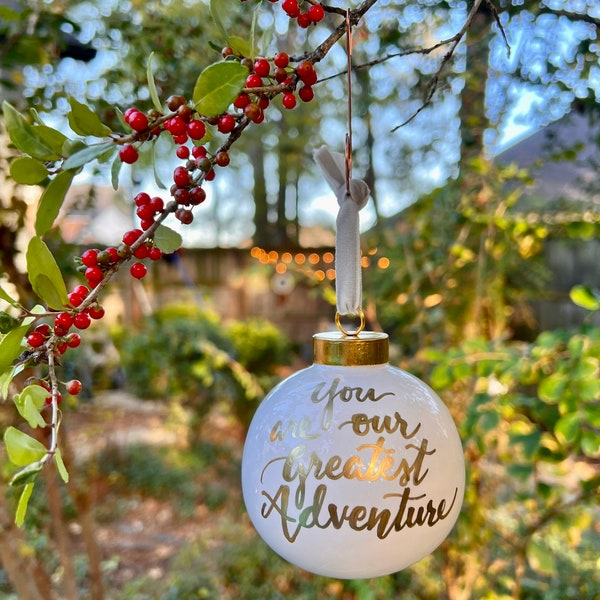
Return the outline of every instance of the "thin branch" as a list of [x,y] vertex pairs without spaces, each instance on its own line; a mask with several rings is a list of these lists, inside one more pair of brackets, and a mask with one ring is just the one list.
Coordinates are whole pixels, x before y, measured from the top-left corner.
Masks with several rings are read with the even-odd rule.
[[437,71],[433,76],[428,86],[426,94],[422,104],[411,116],[402,123],[391,130],[393,132],[413,121],[422,111],[430,105],[439,83],[440,78],[446,66],[452,57],[459,43],[465,35],[481,5],[484,0],[475,0],[474,4],[465,21],[461,30],[450,39],[450,48],[444,56],[440,65]]

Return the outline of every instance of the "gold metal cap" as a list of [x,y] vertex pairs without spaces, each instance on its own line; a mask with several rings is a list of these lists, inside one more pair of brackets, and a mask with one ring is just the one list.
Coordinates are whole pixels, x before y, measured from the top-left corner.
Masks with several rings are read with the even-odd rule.
[[356,335],[347,335],[337,331],[314,334],[313,339],[314,362],[320,364],[342,366],[361,366],[383,364],[389,361],[389,340],[387,334],[377,332],[363,331]]

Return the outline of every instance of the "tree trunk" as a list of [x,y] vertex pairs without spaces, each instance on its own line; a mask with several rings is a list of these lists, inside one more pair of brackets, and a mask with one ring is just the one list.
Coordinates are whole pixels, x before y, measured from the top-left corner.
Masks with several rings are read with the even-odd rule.
[[261,143],[250,144],[249,155],[253,169],[254,177],[254,202],[255,206],[254,221],[255,228],[254,237],[254,243],[259,246],[268,246],[272,245],[272,240],[271,229],[269,221],[269,208],[267,196],[265,172],[264,159],[264,149]]
[[0,484],[0,563],[20,600],[54,600],[50,578],[42,566],[35,557],[23,551],[28,547],[23,531],[14,524],[14,516],[6,501],[6,488]]
[[[482,155],[484,148],[484,134],[489,125],[489,121],[486,115],[486,83],[488,78],[489,64],[489,40],[484,39],[490,35],[490,29],[493,18],[486,3],[483,3],[476,14],[466,35],[466,64],[464,76],[465,84],[461,94],[461,106],[459,114],[461,126],[461,136],[460,169],[461,173],[465,171],[472,160]],[[471,0],[467,3],[469,10],[472,5]]]

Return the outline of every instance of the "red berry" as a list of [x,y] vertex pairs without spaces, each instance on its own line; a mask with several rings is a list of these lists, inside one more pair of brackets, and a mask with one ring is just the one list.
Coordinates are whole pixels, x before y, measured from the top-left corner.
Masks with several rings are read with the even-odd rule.
[[308,61],[303,61],[298,65],[297,69],[297,73],[299,77],[305,85],[314,85],[317,79],[317,75],[312,64]]
[[68,345],[66,341],[63,341],[58,344],[57,345],[56,347],[58,351],[61,355],[66,353],[65,352],[67,351],[68,347]]
[[270,102],[268,98],[265,96],[260,96],[258,103],[259,109],[260,107],[263,111],[268,107]]
[[193,214],[190,209],[179,208],[175,213],[175,217],[183,224],[188,225],[193,221]]
[[133,254],[137,258],[141,260],[147,258],[148,256],[148,248],[146,245],[142,245],[137,248],[136,249]]
[[174,200],[179,204],[188,204],[190,201],[190,191],[186,188],[177,188],[173,194]]
[[220,151],[222,152],[218,152],[215,158],[215,162],[218,166],[223,167],[224,167],[228,166],[230,162],[230,158],[228,153],[225,151]]
[[314,91],[312,87],[310,86],[306,86],[306,85],[301,87],[298,91],[298,95],[300,99],[304,102],[310,102],[314,97]]
[[150,204],[141,206],[136,209],[136,214],[141,220],[148,219],[153,219],[155,212],[153,208]]
[[118,262],[120,257],[119,258],[118,250],[114,247],[107,247],[105,251],[108,255],[109,259],[108,260],[109,263],[113,263]]
[[260,108],[256,103],[251,103],[245,107],[244,110],[245,115],[252,121],[256,123],[259,122],[260,117],[263,112]]
[[243,93],[240,93],[234,102],[234,106],[237,108],[242,109],[246,106],[251,102],[250,98],[247,94]]
[[98,320],[104,317],[105,313],[105,309],[101,305],[96,303],[90,306],[87,310],[88,315],[93,319]]
[[140,226],[143,231],[146,231],[151,228],[154,224],[154,220],[152,219],[145,219],[140,222]]
[[228,114],[224,114],[226,115],[221,116],[218,123],[218,130],[222,133],[229,133],[235,128],[236,122],[233,116]]
[[72,333],[71,333],[67,336],[66,341],[67,345],[72,348],[75,348],[79,346],[81,342],[81,338],[79,334],[78,334],[74,332]]
[[180,136],[186,134],[188,130],[188,125],[180,116],[175,116],[165,122],[165,129],[170,132],[174,136]]
[[78,294],[74,292],[70,292],[68,295],[68,300],[70,305],[74,307],[76,307],[80,306],[85,298]]
[[289,57],[287,53],[283,52],[280,52],[274,56],[274,63],[276,67],[284,69],[284,68],[288,66],[289,62]]
[[162,198],[157,196],[151,198],[150,205],[154,211],[155,213],[159,213],[163,211],[164,209],[164,202]]
[[298,0],[285,0],[282,4],[282,8],[290,18],[297,18],[300,13],[300,9],[298,4]]
[[51,328],[47,323],[44,323],[37,325],[34,330],[36,332],[40,334],[45,337],[49,337],[51,333]]
[[253,88],[262,87],[263,83],[262,79],[258,74],[254,73],[248,76],[246,80],[245,85],[247,88]]
[[124,233],[122,239],[123,243],[129,246],[133,245],[139,238],[143,233],[143,231],[139,229],[134,229]]
[[189,190],[189,200],[190,204],[194,205],[198,205],[202,203],[206,198],[206,193],[204,189],[199,186],[195,186]]
[[84,285],[77,285],[73,290],[73,292],[83,297],[84,298],[86,298],[89,293],[89,289]]
[[263,58],[258,58],[254,63],[254,72],[261,77],[267,77],[270,72],[270,65],[267,60]]
[[321,21],[324,17],[325,11],[321,5],[311,5],[308,10],[308,14],[310,18],[313,23],[317,23]]
[[94,249],[85,250],[81,256],[82,264],[88,267],[97,266],[97,259],[98,251]]
[[136,262],[131,265],[130,269],[130,273],[134,278],[138,279],[142,279],[147,273],[147,269],[145,265],[140,262]]
[[85,276],[87,280],[89,285],[93,288],[97,286],[103,278],[103,273],[101,269],[96,266],[88,267],[85,272]]
[[302,13],[297,17],[297,21],[298,25],[302,28],[308,28],[311,24],[312,22],[310,17],[308,13]]
[[187,132],[190,138],[194,140],[198,140],[203,138],[206,134],[206,127],[204,123],[200,120],[191,120],[187,125]]
[[27,336],[27,341],[29,345],[33,348],[37,348],[43,345],[45,341],[45,336],[38,332],[34,331]]
[[297,101],[295,96],[292,92],[288,92],[283,94],[282,101],[283,106],[287,109],[293,109],[296,105]]
[[90,316],[86,312],[82,312],[75,315],[73,320],[73,324],[79,329],[85,329],[89,327],[91,322]]
[[141,112],[137,108],[133,107],[128,107],[123,114],[125,121],[128,122],[132,115],[137,112]]
[[66,383],[66,390],[69,394],[74,395],[78,395],[81,391],[83,386],[82,385],[81,381],[74,379],[75,380],[71,380]]
[[187,134],[183,134],[181,135],[173,136],[173,140],[175,144],[182,145],[188,142],[188,136]]
[[184,188],[190,184],[190,175],[185,167],[180,166],[175,168],[173,176],[174,183],[179,187]]
[[145,131],[148,127],[148,120],[147,116],[143,113],[139,111],[136,111],[132,113],[127,121],[131,128],[139,132]]
[[288,75],[287,71],[283,68],[277,68],[274,73],[275,80],[279,83],[283,83],[288,77]]
[[216,176],[216,172],[212,169],[206,174],[205,179],[205,181],[212,181],[214,180]]
[[148,204],[150,201],[150,197],[148,193],[145,192],[141,192],[136,195],[134,199],[134,203],[139,207]]
[[58,314],[55,318],[54,325],[67,330],[73,325],[73,318],[71,314],[64,312]]
[[137,149],[131,144],[126,144],[120,148],[119,153],[120,158],[122,162],[129,164],[133,164],[138,160],[139,156]]
[[206,148],[203,146],[194,146],[192,149],[192,156],[195,158],[201,158],[206,156],[207,152]]
[[162,256],[162,251],[157,247],[152,247],[149,251],[148,256],[150,259],[154,261],[159,260]]
[[176,151],[176,156],[181,159],[186,159],[189,157],[190,153],[190,149],[186,146],[179,146]]

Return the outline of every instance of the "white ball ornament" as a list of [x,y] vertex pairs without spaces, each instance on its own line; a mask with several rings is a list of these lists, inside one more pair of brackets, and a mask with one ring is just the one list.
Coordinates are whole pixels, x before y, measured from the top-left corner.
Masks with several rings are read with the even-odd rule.
[[366,332],[353,336],[333,332],[314,335],[314,364],[281,382],[260,404],[249,429],[242,462],[242,483],[244,499],[252,523],[265,542],[283,558],[310,572],[336,578],[373,578],[402,570],[431,553],[449,534],[458,517],[462,503],[465,483],[465,466],[460,438],[449,412],[437,395],[422,381],[388,363],[388,339],[386,334]]

